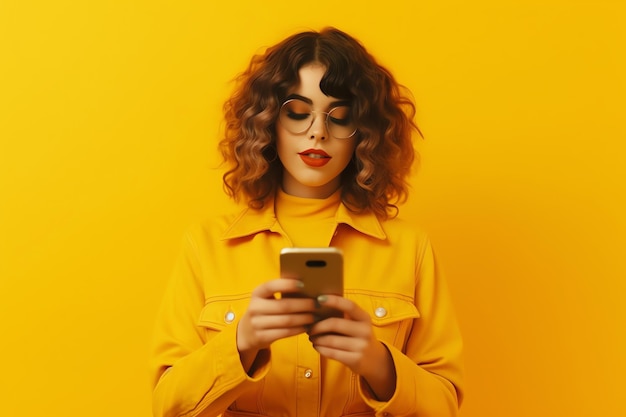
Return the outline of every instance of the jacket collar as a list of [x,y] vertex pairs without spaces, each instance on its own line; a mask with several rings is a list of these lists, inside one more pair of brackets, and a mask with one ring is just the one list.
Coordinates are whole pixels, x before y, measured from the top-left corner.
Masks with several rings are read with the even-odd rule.
[[[222,240],[235,239],[252,235],[266,231],[282,233],[282,231],[275,215],[275,201],[273,197],[267,200],[261,209],[246,208],[242,211],[236,217],[230,224],[222,235]],[[356,213],[352,212],[341,202],[336,213],[336,225],[345,224],[366,235],[382,240],[387,238],[380,221],[374,214],[369,212],[363,213]]]

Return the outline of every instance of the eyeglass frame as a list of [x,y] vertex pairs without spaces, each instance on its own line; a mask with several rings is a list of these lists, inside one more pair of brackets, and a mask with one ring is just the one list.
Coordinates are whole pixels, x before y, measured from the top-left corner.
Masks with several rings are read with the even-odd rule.
[[[331,134],[331,130],[328,122],[329,116],[335,109],[342,107],[351,107],[346,105],[342,105],[331,108],[328,112],[312,110],[312,105],[306,101],[299,98],[291,98],[284,101],[281,105],[278,114],[278,122],[289,132],[295,135],[300,135],[304,133],[309,130],[315,121],[318,114],[322,114],[326,115],[324,122],[326,127],[327,133],[334,138],[339,140],[343,140],[351,138],[357,133],[359,127],[355,127],[353,132],[349,136],[343,137],[337,137]],[[281,120],[281,115],[282,115],[284,106],[289,103],[294,101],[298,101],[306,104],[311,107],[310,114],[314,115],[313,116],[309,125],[309,126],[300,132],[294,132],[288,129],[285,125]]]

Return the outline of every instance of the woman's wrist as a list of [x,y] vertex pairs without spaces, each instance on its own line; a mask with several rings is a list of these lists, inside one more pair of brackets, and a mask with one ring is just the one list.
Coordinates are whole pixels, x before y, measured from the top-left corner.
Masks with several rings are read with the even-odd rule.
[[396,382],[396,377],[395,366],[391,354],[387,348],[383,343],[378,342],[378,346],[374,351],[373,360],[367,362],[369,367],[360,375],[366,384],[374,398],[379,401],[386,401],[390,400],[395,392]]

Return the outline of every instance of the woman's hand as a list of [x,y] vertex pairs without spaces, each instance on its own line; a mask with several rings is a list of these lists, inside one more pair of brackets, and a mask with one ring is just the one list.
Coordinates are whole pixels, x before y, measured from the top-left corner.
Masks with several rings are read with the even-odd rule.
[[396,378],[393,360],[390,353],[384,345],[376,339],[369,314],[352,301],[336,295],[324,295],[317,298],[320,304],[340,310],[344,313],[344,318],[328,318],[313,325],[308,332],[313,346],[322,356],[336,360],[344,364],[366,381],[378,400],[385,401],[390,399],[395,391],[395,382]]
[[305,332],[314,321],[315,302],[311,299],[301,298],[283,298],[279,299],[275,298],[275,293],[293,293],[300,290],[301,282],[295,279],[280,278],[263,283],[254,289],[248,309],[238,324],[237,333],[237,346],[245,369],[249,372],[255,358],[260,350],[268,348],[274,341],[296,335]]

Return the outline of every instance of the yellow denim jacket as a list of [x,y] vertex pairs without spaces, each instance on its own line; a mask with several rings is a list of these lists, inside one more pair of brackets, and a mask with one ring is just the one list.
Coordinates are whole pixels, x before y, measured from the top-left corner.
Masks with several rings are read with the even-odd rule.
[[271,345],[270,355],[251,377],[242,368],[236,344],[236,326],[247,307],[252,290],[261,283],[279,276],[279,253],[281,248],[293,245],[274,216],[274,204],[271,200],[262,210],[246,209],[237,215],[216,218],[188,232],[157,318],[151,362],[154,383],[153,408],[154,416],[268,416],[272,417],[363,416],[456,416],[462,396],[461,338],[445,283],[437,266],[428,237],[400,219],[380,221],[372,214],[354,214],[341,204],[337,210],[335,232],[329,244],[341,248],[344,254],[344,296],[354,301],[370,313],[377,338],[391,351],[397,377],[395,394],[388,402],[377,401],[356,375],[339,362],[322,358],[312,347],[305,334],[277,341]]

